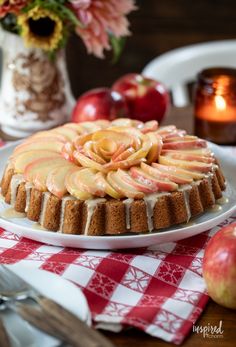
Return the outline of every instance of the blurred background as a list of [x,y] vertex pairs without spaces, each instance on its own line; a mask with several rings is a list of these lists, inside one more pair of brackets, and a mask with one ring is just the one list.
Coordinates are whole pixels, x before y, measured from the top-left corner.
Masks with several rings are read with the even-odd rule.
[[123,74],[131,72],[140,72],[149,61],[163,53],[175,48],[195,43],[217,40],[235,38],[236,36],[236,0],[199,0],[195,1],[183,0],[137,0],[136,2],[139,9],[131,14],[129,18],[131,25],[132,36],[128,38],[122,55],[119,61],[114,66],[111,62],[112,57],[108,54],[103,61],[92,56],[88,56],[85,48],[81,40],[74,35],[67,46],[67,63],[73,92],[76,98],[86,90],[100,86],[109,86],[119,77]]

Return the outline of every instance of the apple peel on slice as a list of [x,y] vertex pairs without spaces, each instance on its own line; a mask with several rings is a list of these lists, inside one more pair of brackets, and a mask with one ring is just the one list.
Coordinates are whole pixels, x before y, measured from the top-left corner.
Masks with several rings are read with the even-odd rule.
[[169,126],[164,126],[157,129],[156,133],[157,133],[163,137],[164,137],[170,134],[175,133],[176,133],[177,129],[175,125],[167,125]]
[[[152,175],[155,177],[156,176],[161,178],[162,179],[167,179],[177,184],[189,184],[193,182],[193,178],[180,173],[178,170],[179,169],[174,170],[170,170],[174,168],[172,167],[167,167],[171,169],[167,170],[161,170],[160,167],[161,165],[153,162],[151,167],[149,166],[150,169],[148,169],[147,172],[149,171],[151,173],[151,171],[149,170],[154,170],[156,171],[152,171]],[[141,168],[145,171],[144,167]],[[166,165],[165,168],[167,168]]]
[[48,174],[46,181],[46,186],[48,190],[49,191],[56,196],[61,199],[67,192],[65,181],[66,176],[73,172],[78,170],[79,169],[76,165],[70,164],[71,165],[66,165],[61,167],[57,167],[51,170]]
[[90,168],[94,169],[98,171],[104,172],[106,171],[104,167],[106,165],[102,165],[89,158],[85,155],[82,153],[78,151],[74,151],[74,157],[78,162],[81,166],[88,168]]
[[111,162],[104,165],[103,168],[105,171],[105,172],[121,169],[127,169],[134,166],[140,165],[142,161],[143,162],[147,160],[143,158],[137,159],[132,159],[128,158],[128,159],[122,161],[116,162]]
[[197,136],[193,135],[189,135],[179,136],[178,129],[177,129],[176,133],[173,133],[172,136],[170,134],[169,136],[165,138],[165,143],[173,142],[184,141],[194,141],[200,139]]
[[74,139],[73,143],[75,147],[76,148],[78,149],[82,147],[84,144],[92,139],[92,134],[84,134],[79,136],[78,136]]
[[137,181],[130,176],[129,172],[124,170],[119,169],[118,168],[117,173],[123,181],[131,186],[133,186],[133,188],[144,193],[149,194],[153,193],[152,187],[151,189],[150,186],[144,184]]
[[115,161],[116,157],[117,157],[126,150],[127,146],[126,148],[125,144],[119,144],[119,146],[118,146],[116,151],[111,158],[112,161]]
[[128,158],[131,160],[134,159],[138,159],[145,158],[152,147],[152,142],[148,136],[146,135],[142,135],[142,144],[140,149],[138,150]]
[[177,130],[172,133],[166,134],[164,137],[165,141],[167,141],[167,143],[169,139],[176,137],[181,138],[185,136],[186,135],[186,131],[181,129],[175,129]]
[[155,167],[157,166],[159,170],[163,171],[164,172],[169,172],[174,174],[177,173],[177,174],[187,178],[192,178],[195,180],[199,180],[203,178],[204,178],[204,174],[202,173],[191,170],[187,170],[179,167],[177,167],[170,165],[160,164],[155,163],[151,164]]
[[178,153],[191,154],[196,155],[209,157],[213,157],[214,159],[214,155],[209,148],[194,148],[190,149],[180,149],[182,150],[174,149],[162,149],[162,153],[160,154],[171,154]]
[[12,161],[14,164],[15,171],[20,174],[24,172],[27,165],[28,165],[37,159],[45,158],[50,157],[59,158],[61,157],[59,153],[53,151],[43,150],[34,150],[30,151],[22,152],[12,157]]
[[61,157],[57,157],[53,156],[51,157],[36,159],[28,165],[26,167],[23,175],[28,182],[34,183],[35,187],[40,190],[42,191],[46,191],[47,189],[46,183],[47,177],[50,171],[55,168],[58,167],[70,165],[70,163],[63,158]]
[[173,182],[177,184],[188,184],[192,182],[194,180],[191,178],[186,178],[182,176],[175,175],[168,172],[163,172],[159,170],[158,169],[158,168],[154,166],[155,163],[152,164],[152,166],[142,163],[141,165],[141,169],[148,174],[154,177],[163,181],[168,181]]
[[141,146],[142,142],[141,139],[143,139],[143,135],[140,130],[132,127],[126,127],[122,126],[124,127],[116,127],[108,128],[112,131],[122,134],[127,138],[127,137],[130,139],[129,142],[127,140],[122,142],[121,143],[125,144],[126,148],[131,146],[136,150],[138,150]]
[[165,156],[160,156],[159,159],[159,163],[162,164],[169,166],[173,166],[189,170],[192,170],[197,172],[206,173],[212,170],[212,164],[205,163],[196,161],[189,161],[173,159],[169,157]]
[[147,158],[147,162],[149,163],[156,162],[159,157],[159,156],[161,153],[162,148],[163,144],[161,137],[153,133],[148,133],[147,135],[149,138],[152,144],[150,151],[148,153]]
[[133,166],[130,170],[131,176],[135,179],[142,183],[149,186],[154,189],[153,190],[154,192],[157,191],[176,191],[178,187],[179,186],[175,183],[170,181],[161,180],[156,178],[145,172],[140,168],[134,167]]
[[100,156],[93,151],[93,141],[89,141],[84,144],[83,149],[85,155],[92,160],[102,165],[106,164],[106,161]]
[[95,148],[95,152],[107,160],[111,160],[110,159],[114,154],[117,150],[119,146],[113,139],[109,138],[103,138],[105,139],[101,139],[96,142],[93,142],[93,147]]
[[92,195],[103,197],[106,195],[105,191],[100,187],[102,186],[98,186],[95,180],[96,170],[94,170],[90,168],[84,168],[79,170],[74,173],[71,174],[75,176],[76,184],[79,190],[82,191],[86,192]]
[[158,122],[155,120],[151,121],[149,121],[145,123],[144,122],[144,127],[141,129],[139,130],[144,134],[146,134],[147,133],[156,131],[158,128]]
[[80,200],[85,200],[92,199],[93,197],[93,195],[85,191],[81,190],[81,189],[78,184],[78,175],[81,170],[81,169],[78,168],[78,169],[72,172],[69,172],[66,176],[65,181],[65,185],[68,192],[74,197]]
[[120,199],[124,197],[124,195],[117,191],[110,185],[105,176],[104,173],[100,172],[98,172],[97,174],[96,172],[95,179],[96,185],[102,190],[106,192],[106,194],[114,198],[115,199]]
[[33,141],[27,142],[20,145],[14,150],[13,155],[28,151],[35,150],[43,150],[54,151],[60,153],[62,148],[64,144],[64,142],[56,140],[39,141],[36,139]]
[[188,140],[184,140],[184,138],[181,138],[181,141],[178,137],[178,141],[168,142],[167,144],[164,140],[163,149],[186,149],[199,148],[203,148],[207,147],[207,142],[204,140],[197,138],[198,139]]
[[61,153],[62,157],[71,162],[74,162],[75,160],[73,155],[75,150],[73,143],[69,142],[66,142],[62,148]]
[[107,179],[110,185],[121,194],[129,198],[140,199],[141,199],[144,197],[144,193],[141,192],[135,189],[134,188],[134,187],[126,182],[124,182],[117,172],[113,171],[110,171],[107,175]]
[[173,153],[163,153],[163,155],[168,157],[171,158],[179,160],[196,161],[206,163],[211,163],[215,162],[215,158],[211,156],[205,156],[197,154],[186,153],[183,151],[173,151]]
[[114,162],[117,162],[122,161],[128,159],[134,152],[135,154],[135,149],[132,147],[130,147],[128,148],[113,159]]

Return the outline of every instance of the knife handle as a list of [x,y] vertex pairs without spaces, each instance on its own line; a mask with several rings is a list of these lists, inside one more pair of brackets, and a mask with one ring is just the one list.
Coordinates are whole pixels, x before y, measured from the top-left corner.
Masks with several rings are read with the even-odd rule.
[[87,325],[74,315],[52,300],[48,298],[44,297],[38,297],[37,302],[43,310],[46,313],[53,318],[54,324],[61,328],[61,333],[71,336],[70,337],[71,340],[72,338],[75,344],[72,346],[91,347],[114,347],[114,344],[105,337],[100,333]]
[[12,306],[11,305],[12,310],[18,314],[19,315],[26,321],[40,330],[58,339],[67,342],[69,341],[65,341],[65,337],[56,329],[53,326],[51,321],[51,317],[48,317],[42,313],[42,311],[30,305],[25,304],[21,303],[17,303],[14,307]]
[[0,346],[3,347],[11,347],[10,341],[5,327],[3,322],[0,318]]

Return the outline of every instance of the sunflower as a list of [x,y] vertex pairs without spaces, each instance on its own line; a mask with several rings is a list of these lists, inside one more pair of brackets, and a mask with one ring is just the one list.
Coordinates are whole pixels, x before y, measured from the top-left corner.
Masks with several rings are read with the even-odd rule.
[[36,6],[26,13],[22,14],[18,16],[18,24],[21,30],[21,35],[25,42],[26,46],[31,47],[35,47],[40,48],[46,51],[52,51],[57,49],[63,37],[63,23],[59,17],[53,12],[49,10]]

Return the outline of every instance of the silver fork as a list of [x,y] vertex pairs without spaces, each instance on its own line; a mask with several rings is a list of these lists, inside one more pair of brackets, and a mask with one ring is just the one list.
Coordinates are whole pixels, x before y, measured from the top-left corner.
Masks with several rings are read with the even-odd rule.
[[[23,302],[24,300],[29,298],[35,300],[37,299],[37,297],[33,290],[29,288],[27,283],[23,281],[20,277],[13,275],[11,271],[9,271],[7,267],[3,265],[0,265],[0,311],[8,308],[21,316],[25,320],[40,329],[41,325],[33,324],[33,322],[28,320],[24,313],[24,307],[23,305],[17,308],[15,305],[16,302]],[[52,335],[61,340],[61,336],[58,336],[57,334],[50,330],[50,326],[48,331],[43,330],[50,335]],[[0,346],[2,347],[3,340],[6,344],[9,340],[4,341],[4,338],[6,338],[6,329],[5,331],[5,335],[2,331],[1,338],[1,342]],[[64,342],[61,342],[60,347],[64,347]],[[2,324],[2,328],[4,327]]]
[[37,301],[37,298],[33,289],[29,287],[29,286],[26,282],[16,275],[14,276],[12,272],[8,270],[8,268],[4,265],[0,265],[0,299],[4,300],[5,301],[20,301],[29,298],[33,299]]
[[[0,299],[21,315],[21,317],[45,332],[56,337],[63,341],[68,342],[71,346],[80,347],[115,347],[107,338],[97,331],[91,328],[74,315],[52,300],[43,296],[27,283],[4,265],[0,265]],[[26,299],[32,299],[39,305],[40,309],[21,303],[19,303]]]

